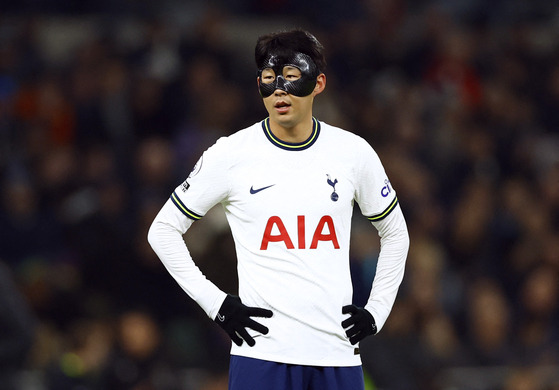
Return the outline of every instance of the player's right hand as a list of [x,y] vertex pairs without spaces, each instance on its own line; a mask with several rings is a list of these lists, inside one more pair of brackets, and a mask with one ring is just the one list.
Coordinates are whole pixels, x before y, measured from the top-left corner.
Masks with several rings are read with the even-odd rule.
[[251,317],[257,317],[270,318],[274,314],[271,310],[255,307],[249,307],[243,304],[238,296],[231,295],[227,295],[214,320],[219,326],[225,330],[235,344],[241,346],[244,339],[250,347],[254,346],[255,342],[254,338],[250,336],[246,329],[249,328],[266,335],[270,330],[263,325],[253,320]]

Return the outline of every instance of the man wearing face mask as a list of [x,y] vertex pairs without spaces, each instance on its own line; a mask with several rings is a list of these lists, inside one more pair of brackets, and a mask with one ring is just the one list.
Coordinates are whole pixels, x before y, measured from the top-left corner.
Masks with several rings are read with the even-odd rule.
[[[330,390],[363,389],[364,385],[358,342],[382,329],[390,312],[403,276],[409,241],[406,224],[394,190],[376,153],[363,138],[315,119],[312,112],[314,98],[325,90],[326,82],[323,47],[314,36],[302,29],[265,35],[258,39],[255,51],[258,87],[269,116],[264,120],[219,140],[204,153],[186,180],[176,188],[153,222],[148,235],[149,242],[175,280],[232,339],[229,384],[231,390],[257,389],[278,390]],[[192,224],[218,203],[222,204],[234,238],[238,265],[239,290],[237,296],[222,291],[202,274],[191,258],[182,238]],[[349,259],[350,229],[354,202],[358,203],[361,212],[378,231],[382,245],[368,303],[363,307],[353,306]]]

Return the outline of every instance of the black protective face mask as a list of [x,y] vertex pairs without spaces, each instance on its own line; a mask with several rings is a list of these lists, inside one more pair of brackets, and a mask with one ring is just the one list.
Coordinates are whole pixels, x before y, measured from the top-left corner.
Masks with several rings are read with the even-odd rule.
[[[260,93],[263,97],[267,97],[273,94],[275,90],[279,89],[295,96],[302,97],[310,95],[316,86],[317,78],[320,72],[313,60],[308,55],[301,53],[295,53],[291,58],[284,58],[271,54],[258,71]],[[288,81],[283,76],[283,69],[287,66],[291,66],[301,70],[301,77],[294,81]],[[276,76],[272,83],[264,84],[261,80],[262,71],[266,69],[272,69]]]

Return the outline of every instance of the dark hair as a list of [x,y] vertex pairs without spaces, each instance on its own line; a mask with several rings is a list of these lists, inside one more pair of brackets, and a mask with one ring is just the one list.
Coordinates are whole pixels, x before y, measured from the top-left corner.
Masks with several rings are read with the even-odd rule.
[[326,67],[326,61],[323,53],[324,49],[321,43],[310,33],[304,30],[298,29],[293,30],[276,32],[264,35],[258,38],[255,49],[255,59],[258,70],[261,68],[272,52],[279,57],[291,58],[295,52],[299,52],[308,55],[314,62],[322,73]]

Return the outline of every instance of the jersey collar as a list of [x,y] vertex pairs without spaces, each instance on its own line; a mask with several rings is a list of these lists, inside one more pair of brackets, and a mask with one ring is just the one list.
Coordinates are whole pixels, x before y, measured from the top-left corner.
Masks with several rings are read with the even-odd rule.
[[313,117],[312,119],[313,123],[313,127],[312,132],[308,139],[300,143],[291,143],[283,141],[276,137],[272,132],[270,128],[270,119],[269,117],[262,121],[262,126],[264,133],[270,142],[281,149],[293,151],[298,151],[307,149],[313,145],[316,141],[320,133],[320,123]]

